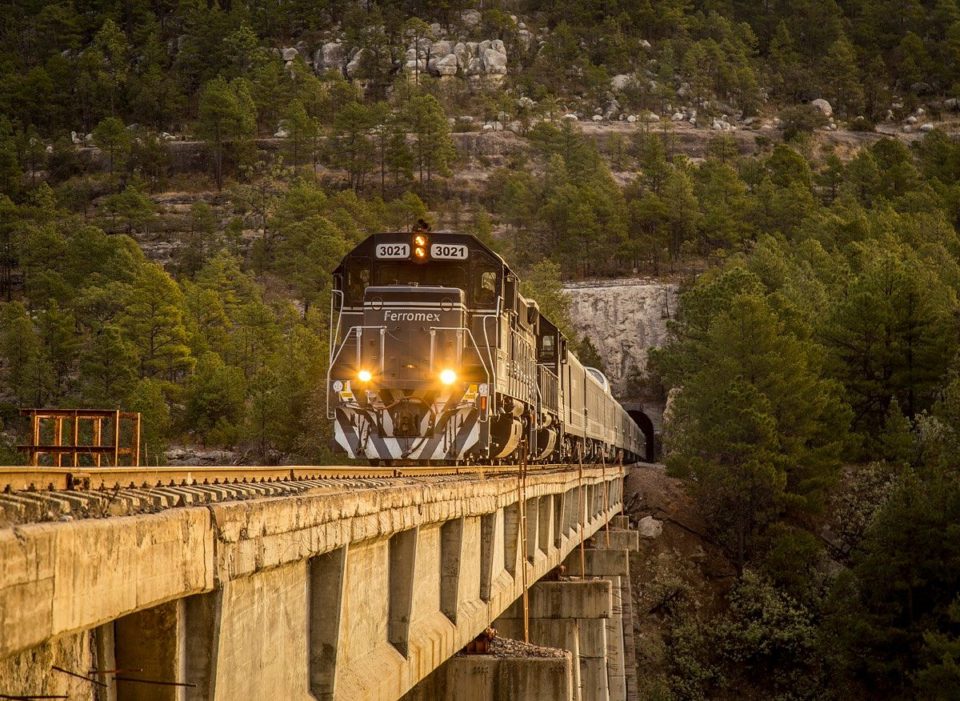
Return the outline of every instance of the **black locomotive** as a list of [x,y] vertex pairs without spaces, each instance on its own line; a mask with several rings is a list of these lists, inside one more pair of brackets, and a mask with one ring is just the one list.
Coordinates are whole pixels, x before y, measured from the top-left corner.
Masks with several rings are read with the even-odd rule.
[[611,394],[608,382],[600,371],[585,367],[567,348],[567,340],[541,312],[536,302],[520,296],[517,277],[499,256],[471,235],[415,230],[411,233],[373,234],[348,253],[334,273],[328,382],[328,416],[335,421],[335,442],[353,458],[365,457],[375,463],[424,462],[487,462],[518,459],[522,445],[532,461],[565,462],[577,457],[633,460],[644,453],[644,435]]

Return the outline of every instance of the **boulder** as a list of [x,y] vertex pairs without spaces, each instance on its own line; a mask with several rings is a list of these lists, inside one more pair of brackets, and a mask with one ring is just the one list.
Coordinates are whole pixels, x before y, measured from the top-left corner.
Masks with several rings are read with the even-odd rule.
[[433,74],[441,77],[452,76],[456,76],[458,69],[458,61],[457,56],[451,53],[439,58],[434,58],[430,59],[428,66],[429,71]]
[[611,79],[610,83],[612,90],[622,91],[628,87],[634,80],[633,76],[629,74],[618,74]]
[[471,54],[466,44],[459,42],[453,48],[453,52],[458,61],[458,65],[461,70],[466,71],[471,57]]
[[621,110],[621,106],[617,100],[613,99],[604,107],[603,115],[607,120],[614,119],[620,115]]
[[342,70],[345,60],[343,45],[338,42],[327,42],[316,53],[314,61],[314,67],[317,72],[323,72],[329,70]]
[[478,76],[484,73],[484,65],[483,60],[479,57],[471,57],[466,67],[465,72],[467,76]]
[[631,115],[627,116],[626,121],[631,124],[636,123],[637,119],[638,118],[634,115]]
[[577,115],[573,113],[568,113],[564,115],[563,115],[562,119],[570,121],[578,121],[579,119],[578,115]]
[[431,56],[438,57],[443,57],[453,53],[453,47],[451,42],[447,40],[440,40],[442,41],[437,41],[432,44],[430,50]]
[[510,122],[506,125],[506,129],[511,132],[519,135],[523,133],[523,125],[519,120],[515,120]]
[[278,128],[274,135],[275,138],[285,138],[289,137],[289,133],[287,129],[282,125],[278,127]]
[[639,521],[638,526],[639,534],[642,538],[653,539],[660,537],[663,531],[663,522],[651,516],[646,516]]
[[517,101],[517,107],[521,109],[532,109],[536,104],[536,102],[530,98],[526,96],[521,96]]
[[828,101],[822,98],[819,98],[814,100],[810,103],[812,107],[818,109],[823,115],[827,117],[832,117],[833,113],[832,107]]
[[285,62],[292,61],[299,55],[299,51],[295,48],[292,47],[282,48],[282,58]]
[[599,115],[593,115],[592,117],[592,121],[596,123],[603,122],[604,120],[603,116]]
[[683,113],[678,111],[673,114],[671,118],[672,121],[677,122],[684,121],[685,117]]
[[957,110],[960,103],[957,98],[948,98],[943,103],[945,108],[949,110]]
[[912,115],[908,117],[907,117],[905,121],[908,124],[913,125],[917,123],[918,122],[918,118],[916,116]]
[[652,48],[652,47],[651,43],[647,40],[644,39],[639,42],[639,45],[644,49],[648,50]]
[[507,72],[507,56],[499,52],[492,48],[487,48],[483,54],[483,63],[486,73],[497,75],[505,75]]
[[930,123],[926,123],[921,126],[920,129],[921,132],[928,133],[934,130],[936,126]]
[[533,40],[533,36],[527,29],[522,29],[517,32],[517,37],[524,50],[529,50]]
[[404,71],[409,74],[415,75],[418,73],[427,73],[429,68],[428,62],[422,59],[414,60],[407,61],[404,65]]
[[366,49],[361,49],[351,58],[346,67],[346,73],[347,77],[352,79],[358,77],[361,67],[363,59],[366,53]]

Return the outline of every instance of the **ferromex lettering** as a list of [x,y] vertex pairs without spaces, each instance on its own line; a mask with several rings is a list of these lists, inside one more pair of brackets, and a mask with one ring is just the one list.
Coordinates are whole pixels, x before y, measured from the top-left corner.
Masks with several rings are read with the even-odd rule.
[[384,313],[384,321],[411,321],[434,322],[440,322],[440,313],[418,312],[401,312],[386,310]]

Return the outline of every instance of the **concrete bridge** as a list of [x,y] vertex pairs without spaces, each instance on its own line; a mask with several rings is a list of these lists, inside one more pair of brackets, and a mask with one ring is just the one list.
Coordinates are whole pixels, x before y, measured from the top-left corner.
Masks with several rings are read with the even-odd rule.
[[[0,529],[0,695],[17,698],[124,699],[364,699],[457,700],[528,699],[619,700],[634,697],[628,549],[636,549],[637,534],[608,525],[622,509],[622,477],[615,468],[529,473],[522,488],[517,476],[501,475],[305,482],[294,494],[253,498],[238,485],[194,485],[155,490],[124,489],[124,499],[140,499],[151,513],[24,524]],[[504,636],[522,639],[526,617],[531,643],[565,650],[549,654],[533,647],[496,655],[457,655],[491,624]],[[62,492],[48,498],[79,499],[79,492]],[[520,602],[525,588],[529,591],[527,617]]]

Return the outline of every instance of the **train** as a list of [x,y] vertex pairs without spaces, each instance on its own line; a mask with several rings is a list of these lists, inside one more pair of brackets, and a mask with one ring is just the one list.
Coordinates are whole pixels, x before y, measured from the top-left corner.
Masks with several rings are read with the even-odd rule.
[[501,256],[471,234],[432,231],[421,225],[409,232],[373,233],[345,255],[333,273],[330,313],[330,352],[327,379],[327,417],[333,422],[335,446],[351,458],[368,460],[371,465],[508,464],[520,461],[569,464],[574,461],[633,461],[644,455],[645,435],[611,393],[610,383],[600,370],[583,365],[556,324],[542,313],[536,301],[522,296],[518,278]]

